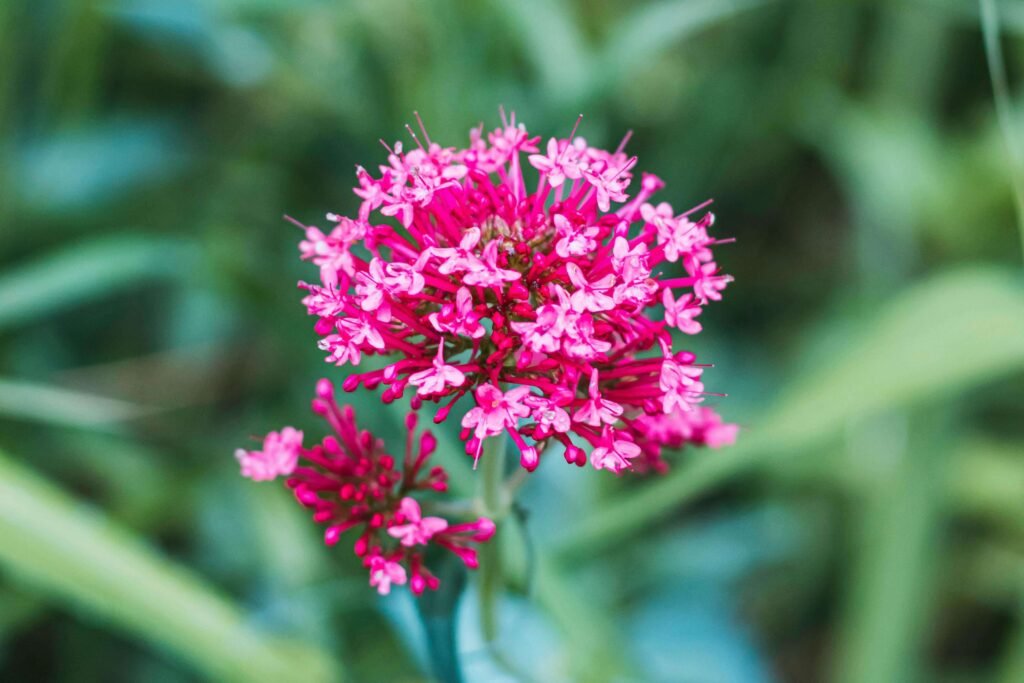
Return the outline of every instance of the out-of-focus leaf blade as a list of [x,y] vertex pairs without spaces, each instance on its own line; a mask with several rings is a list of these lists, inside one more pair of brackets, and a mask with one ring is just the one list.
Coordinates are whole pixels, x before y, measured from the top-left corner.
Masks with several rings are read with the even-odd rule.
[[118,400],[40,384],[0,379],[0,416],[19,418],[45,424],[92,429],[104,431],[115,429],[118,424],[151,413],[151,409]]
[[176,240],[126,235],[104,237],[66,247],[0,275],[0,331],[5,328],[58,314],[84,302],[139,283],[161,278],[189,276],[194,263],[195,251],[186,243]]
[[856,538],[851,586],[846,597],[843,624],[839,639],[835,680],[845,683],[872,683],[876,681],[920,681],[920,651],[937,563],[938,538],[943,516],[942,491],[947,470],[949,446],[939,436],[943,431],[936,416],[927,416],[927,429],[916,429],[919,433],[895,459],[886,463],[888,471],[880,477],[865,501]]
[[180,134],[174,126],[157,121],[112,121],[97,124],[87,129],[64,132],[52,137],[24,143],[16,160],[15,187],[21,199],[27,206],[49,213],[69,213],[109,201],[133,189],[165,180],[181,170],[188,160]]
[[585,95],[589,82],[591,55],[577,23],[570,15],[569,9],[563,0],[495,0],[495,4],[504,14],[513,34],[521,42],[523,55],[531,59],[549,97],[554,101],[565,104],[577,102]]
[[858,419],[896,407],[938,401],[994,379],[1024,370],[1024,288],[1016,275],[993,269],[971,269],[940,275],[912,289],[885,306],[844,351],[833,356],[825,366],[804,372],[775,403],[776,409],[753,421],[741,435],[739,445],[719,452],[700,452],[666,477],[637,492],[604,505],[560,545],[559,552],[566,555],[609,545],[682,503],[727,480],[746,473],[782,455],[798,453],[821,443]]
[[213,680],[276,682],[283,680],[332,681],[331,658],[315,647],[261,633],[245,621],[245,614],[194,575],[153,551],[123,530],[0,454],[0,567],[51,600],[73,607],[88,618],[109,623],[127,633],[173,652]]
[[661,51],[675,43],[716,23],[727,19],[743,11],[765,4],[770,0],[668,0],[653,4],[641,6],[630,14],[614,31],[603,51],[602,58],[606,73],[605,86],[611,86],[628,77],[631,71],[647,63]]

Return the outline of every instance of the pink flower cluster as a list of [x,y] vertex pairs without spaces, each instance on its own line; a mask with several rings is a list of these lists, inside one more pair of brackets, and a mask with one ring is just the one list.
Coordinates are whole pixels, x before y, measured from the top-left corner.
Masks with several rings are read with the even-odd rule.
[[360,209],[354,218],[328,214],[335,227],[327,232],[306,225],[300,255],[320,267],[319,284],[300,283],[328,362],[359,367],[364,356],[386,356],[384,366],[347,375],[343,389],[383,387],[382,399],[389,403],[410,392],[413,409],[428,401],[440,404],[434,421],[442,422],[467,394],[474,403],[461,417],[467,452],[478,459],[484,441],[506,432],[518,447],[522,466],[533,471],[547,445],[560,442],[568,462],[618,472],[629,469],[664,469],[661,448],[691,444],[722,445],[732,441],[737,430],[701,404],[705,396],[702,367],[691,353],[673,349],[673,331],[692,336],[702,330],[698,318],[707,303],[720,300],[729,278],[713,258],[712,213],[698,213],[704,205],[680,213],[668,203],[650,201],[665,184],[654,175],[644,173],[631,196],[636,158],[623,153],[626,140],[612,153],[589,145],[574,132],[566,139],[551,138],[540,153],[538,139],[503,114],[503,126],[486,134],[482,126],[471,131],[469,145],[461,150],[433,144],[424,129],[410,150],[396,142],[377,174],[357,168]]
[[360,530],[353,549],[370,572],[370,585],[386,595],[393,585],[408,585],[415,594],[438,587],[439,581],[423,563],[423,548],[430,543],[453,552],[471,569],[477,566],[476,544],[490,540],[496,525],[488,518],[453,524],[443,517],[425,516],[414,494],[445,491],[447,476],[442,467],[427,468],[427,462],[437,445],[429,430],[422,433],[414,452],[415,414],[407,419],[409,434],[404,459],[398,460],[384,450],[383,442],[365,431],[358,431],[351,406],[340,409],[335,401],[333,385],[326,379],[320,381],[311,408],[328,422],[334,433],[308,449],[303,446],[303,433],[291,427],[267,434],[261,450],[236,451],[243,475],[260,482],[286,476],[286,483],[300,504],[312,511],[315,522],[327,525],[324,536],[327,545],[335,545],[347,530]]

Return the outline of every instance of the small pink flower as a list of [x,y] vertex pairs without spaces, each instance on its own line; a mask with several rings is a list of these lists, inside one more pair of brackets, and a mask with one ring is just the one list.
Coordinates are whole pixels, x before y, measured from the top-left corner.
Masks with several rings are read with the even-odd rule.
[[617,473],[629,468],[632,460],[641,454],[641,447],[630,441],[616,438],[617,433],[614,429],[606,428],[599,445],[592,451],[590,460],[593,467],[598,470],[607,469]]
[[422,517],[420,506],[413,498],[406,497],[400,502],[399,512],[406,523],[389,527],[388,534],[394,538],[399,539],[402,546],[426,545],[434,535],[448,528],[448,521],[439,517]]
[[478,405],[467,412],[462,421],[462,427],[474,428],[474,434],[480,440],[500,434],[507,428],[514,428],[518,420],[530,414],[530,408],[523,402],[530,392],[529,387],[518,387],[504,393],[492,384],[483,384],[477,388],[475,394]]
[[395,263],[390,263],[384,269],[385,274],[383,279],[383,283],[391,294],[416,295],[423,290],[425,282],[424,277],[409,264]]
[[613,246],[613,256],[612,260],[613,268],[623,281],[627,283],[645,279],[650,277],[650,269],[648,265],[648,250],[646,244],[639,242],[631,247],[628,240],[620,236],[615,239]]
[[375,181],[363,167],[357,167],[357,177],[360,187],[353,190],[363,201],[360,207],[359,216],[362,221],[367,220],[371,212],[381,206],[385,200],[387,186],[390,185],[390,176],[386,175],[379,181]]
[[385,282],[384,262],[378,258],[374,258],[369,265],[368,271],[357,273],[356,278],[356,291],[362,298],[360,305],[363,311],[374,312],[386,304],[385,296],[389,290]]
[[465,287],[460,287],[456,294],[454,306],[449,302],[443,305],[440,311],[432,313],[427,318],[435,330],[473,339],[479,339],[485,335],[486,331],[479,321],[479,316],[473,312],[472,293]]
[[279,432],[271,432],[266,435],[261,451],[249,451],[238,449],[235,455],[241,466],[242,475],[256,481],[268,481],[280,476],[290,475],[295,469],[302,447],[303,433],[291,427],[285,427]]
[[389,595],[392,585],[404,585],[407,581],[407,574],[405,568],[397,562],[388,560],[381,556],[376,556],[370,559],[370,585],[377,588],[378,593],[382,595]]
[[380,332],[370,319],[364,316],[356,318],[342,318],[337,321],[335,328],[353,344],[358,345],[367,345],[382,351],[385,347],[384,340]]
[[370,584],[386,595],[393,586],[407,583],[414,594],[438,588],[440,582],[425,565],[426,553],[421,546],[434,546],[452,552],[470,568],[477,566],[476,544],[489,540],[495,529],[493,521],[484,518],[452,525],[442,517],[424,516],[415,497],[419,492],[434,495],[447,490],[447,474],[442,467],[427,465],[438,444],[436,438],[427,430],[415,438],[416,413],[406,417],[405,457],[397,458],[386,451],[384,441],[357,427],[352,407],[339,408],[332,383],[325,379],[318,382],[312,410],[327,421],[333,433],[307,449],[302,446],[302,434],[290,427],[268,434],[261,452],[238,451],[243,474],[259,481],[287,474],[285,484],[293,491],[296,501],[310,512],[315,522],[325,525],[324,543],[335,547],[346,532],[355,531],[354,553],[369,571]]
[[481,230],[477,227],[471,227],[463,234],[459,246],[446,248],[433,247],[428,249],[426,254],[443,259],[442,263],[438,266],[438,272],[445,275],[449,275],[456,272],[463,272],[483,267],[474,251],[481,238]]
[[602,211],[610,211],[610,201],[623,202],[629,198],[625,191],[631,179],[627,166],[617,167],[609,167],[599,173],[588,169],[583,172],[584,177],[596,189],[598,208]]
[[664,393],[662,399],[664,413],[669,413],[676,409],[689,410],[702,400],[703,385],[698,381],[702,373],[702,368],[692,366],[679,363],[671,359],[664,359],[659,377],[659,387]]
[[427,396],[443,392],[448,386],[457,387],[462,386],[465,382],[465,374],[454,366],[445,364],[443,357],[443,346],[439,346],[437,355],[432,364],[433,368],[412,374],[409,378],[409,383],[418,387],[417,394]]
[[623,408],[620,404],[602,398],[598,386],[598,373],[596,369],[591,375],[589,389],[589,399],[573,414],[573,419],[578,422],[600,428],[601,424],[615,424],[623,414]]
[[498,262],[498,244],[495,240],[487,244],[483,250],[479,264],[469,270],[463,281],[469,285],[479,285],[487,287],[501,286],[506,282],[516,281],[522,277],[521,273],[499,267]]
[[361,351],[358,345],[354,343],[348,337],[337,334],[331,334],[318,341],[318,348],[329,353],[324,361],[340,365],[348,364],[357,365],[361,362]]
[[613,298],[606,293],[613,289],[615,282],[615,276],[610,274],[594,282],[589,282],[578,265],[571,262],[566,265],[567,272],[572,283],[576,288],[571,297],[572,304],[578,310],[587,310],[595,313],[612,309],[616,306]]
[[592,252],[597,244],[595,237],[599,234],[599,227],[575,226],[562,214],[554,214],[553,223],[558,239],[555,246],[555,251],[561,258],[568,258],[574,256],[582,256]]
[[537,317],[535,321],[513,322],[511,326],[513,330],[522,335],[525,346],[533,351],[541,353],[553,353],[559,349],[561,336],[564,330],[564,313],[559,306],[552,304],[546,304],[537,311]]
[[709,447],[715,449],[725,446],[734,444],[739,430],[739,426],[735,424],[719,423],[706,426],[704,432],[704,443]]
[[528,157],[530,164],[540,172],[546,174],[548,182],[553,187],[561,186],[567,178],[574,180],[581,178],[583,172],[580,166],[575,149],[567,142],[562,145],[554,138],[550,138],[547,147],[547,155],[534,154]]
[[696,296],[702,301],[718,301],[722,299],[721,293],[732,279],[729,275],[719,275],[717,265],[713,262],[701,264],[693,264],[687,263],[687,269],[694,278],[693,289]]
[[565,410],[553,400],[534,395],[530,395],[525,402],[531,407],[532,416],[539,428],[547,432],[566,433],[571,429],[571,418]]
[[673,298],[671,290],[667,287],[663,292],[663,302],[665,309],[665,319],[667,324],[687,334],[698,334],[702,328],[701,324],[694,320],[703,310],[700,306],[694,303],[692,294],[685,294],[677,300]]

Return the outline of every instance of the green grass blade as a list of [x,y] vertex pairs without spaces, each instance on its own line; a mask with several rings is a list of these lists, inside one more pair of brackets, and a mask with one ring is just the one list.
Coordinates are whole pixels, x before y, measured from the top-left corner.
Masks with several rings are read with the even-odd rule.
[[1024,288],[1016,277],[995,269],[972,269],[941,275],[908,291],[884,307],[858,338],[851,340],[845,352],[832,357],[826,366],[805,372],[775,404],[778,408],[751,422],[735,447],[718,452],[698,452],[668,475],[637,492],[606,503],[582,525],[577,525],[557,550],[563,556],[605,548],[714,486],[749,472],[779,456],[806,451],[836,434],[852,421],[897,407],[941,400],[994,379],[1024,370]]
[[995,0],[979,0],[981,26],[985,47],[986,58],[993,90],[997,118],[1003,137],[1009,159],[1011,175],[1011,183],[1015,201],[1018,228],[1020,232],[1022,253],[1024,250],[1024,151],[1017,136],[1004,58],[1000,41],[999,16]]
[[586,97],[590,81],[592,58],[584,37],[564,0],[496,0],[495,5],[503,14],[513,36],[520,42],[522,54],[532,62],[547,95],[552,101],[563,106],[569,106],[579,102]]
[[660,52],[698,32],[744,11],[766,4],[767,0],[668,0],[638,7],[617,27],[602,51],[602,60],[607,76],[604,80],[605,87],[613,87],[629,77],[634,70],[647,64]]
[[191,274],[195,255],[187,244],[176,240],[126,235],[100,238],[66,247],[0,275],[0,330],[58,314],[117,290],[156,279],[172,277],[186,278]]
[[245,614],[193,574],[149,548],[115,524],[83,506],[0,453],[0,567],[48,599],[72,608],[88,619],[104,623],[175,654],[212,680],[277,682],[282,680],[329,681],[340,676],[332,671],[331,661],[319,648],[261,633],[246,621]]
[[[867,495],[859,515],[860,528],[855,536],[851,581],[839,641],[835,681],[839,683],[874,683],[880,681],[920,681],[921,642],[928,632],[927,619],[937,567],[939,540],[943,518],[943,488],[948,462],[948,448],[937,435],[943,433],[942,425],[928,424],[926,438],[912,438],[908,449],[893,459]],[[929,415],[928,422],[940,422]]]
[[49,425],[90,429],[102,431],[115,431],[121,423],[153,413],[153,409],[118,400],[46,385],[0,378],[0,416],[18,418]]

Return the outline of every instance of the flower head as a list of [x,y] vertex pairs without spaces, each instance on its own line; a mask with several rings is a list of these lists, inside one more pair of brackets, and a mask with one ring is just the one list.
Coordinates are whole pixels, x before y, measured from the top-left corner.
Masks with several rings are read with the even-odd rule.
[[[356,217],[329,216],[333,229],[306,228],[300,255],[320,267],[320,282],[301,285],[328,362],[359,367],[367,356],[385,356],[384,368],[360,369],[346,378],[344,390],[382,387],[381,400],[395,402],[412,386],[412,407],[437,402],[437,422],[457,409],[468,454],[478,459],[484,440],[506,431],[520,450],[523,467],[534,469],[546,445],[561,444],[568,460],[614,471],[641,468],[635,449],[642,449],[651,420],[683,419],[704,399],[703,370],[688,353],[673,348],[675,329],[691,336],[702,331],[696,320],[707,304],[720,300],[730,279],[714,259],[713,215],[696,209],[680,212],[666,201],[651,201],[665,184],[650,173],[633,183],[637,159],[618,149],[610,152],[590,145],[573,130],[567,138],[551,137],[544,146],[512,117],[492,132],[474,128],[466,148],[444,148],[424,136],[408,149],[396,142],[377,176],[359,167],[355,192],[362,202]],[[694,433],[685,443],[712,445],[723,440]]]
[[237,450],[235,455],[240,464],[243,475],[256,481],[273,480],[278,476],[291,474],[295,468],[302,448],[303,433],[291,427],[285,427],[279,432],[269,432],[264,439],[262,450],[256,451]]
[[416,420],[412,414],[406,422],[410,432],[404,457],[399,459],[387,453],[382,441],[357,428],[352,407],[338,408],[330,381],[320,380],[312,405],[314,412],[324,418],[334,433],[307,449],[302,444],[302,433],[289,427],[267,435],[261,451],[238,451],[242,474],[256,480],[270,480],[282,475],[300,504],[311,511],[315,522],[326,525],[324,536],[326,545],[336,545],[345,532],[357,531],[354,550],[369,571],[370,585],[386,595],[393,585],[409,585],[415,594],[440,585],[424,564],[422,547],[433,544],[453,552],[471,569],[477,565],[475,545],[489,540],[495,530],[494,522],[485,518],[454,523],[440,516],[424,515],[416,495],[447,490],[447,475],[441,467],[428,467],[427,463],[437,444],[430,432],[422,432],[417,445],[412,433]]

